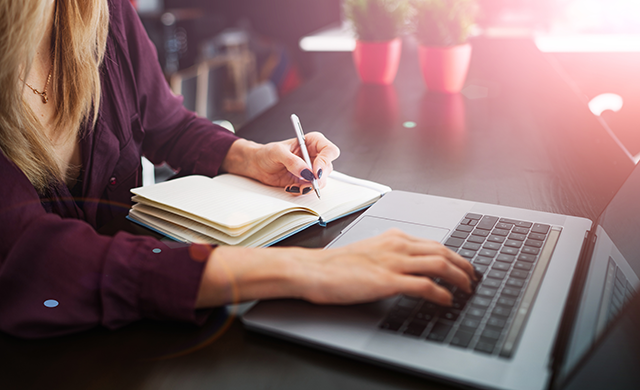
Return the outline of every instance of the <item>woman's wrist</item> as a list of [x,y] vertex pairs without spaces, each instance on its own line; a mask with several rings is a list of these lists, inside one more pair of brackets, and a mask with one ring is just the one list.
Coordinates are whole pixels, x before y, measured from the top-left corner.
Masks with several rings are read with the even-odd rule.
[[255,142],[240,138],[234,142],[229,149],[221,166],[221,170],[225,172],[237,174],[245,176],[250,176],[250,170],[253,164],[253,159],[262,146]]
[[196,308],[210,307],[259,299],[288,298],[302,298],[302,291],[308,287],[305,282],[304,261],[312,256],[315,250],[299,248],[264,248],[260,249],[232,247],[217,247],[210,255],[203,275],[196,303]]

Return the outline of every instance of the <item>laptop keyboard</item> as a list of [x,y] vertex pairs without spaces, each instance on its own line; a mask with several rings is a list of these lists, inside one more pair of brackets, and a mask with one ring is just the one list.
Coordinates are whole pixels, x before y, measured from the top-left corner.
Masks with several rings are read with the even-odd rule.
[[[435,279],[438,283],[451,291],[454,298],[452,307],[442,307],[422,299],[405,296],[399,298],[379,327],[401,335],[473,350],[487,354],[496,354],[506,358],[511,357],[536,293],[559,233],[559,228],[544,224],[468,213],[445,242],[446,246],[471,261],[481,277],[474,293],[470,295],[443,281]],[[543,255],[546,246],[551,248]],[[553,241],[551,245],[545,245],[549,241]]]

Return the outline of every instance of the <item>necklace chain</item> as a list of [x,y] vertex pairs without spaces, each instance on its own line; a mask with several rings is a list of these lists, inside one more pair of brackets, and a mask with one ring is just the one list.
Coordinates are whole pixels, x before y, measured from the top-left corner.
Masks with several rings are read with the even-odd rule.
[[25,81],[23,79],[24,84],[32,90],[34,94],[39,95],[40,95],[42,100],[43,104],[47,104],[47,103],[49,99],[46,92],[47,88],[52,76],[52,73],[50,69],[48,76],[48,77],[42,92],[38,91],[37,89],[33,87]]

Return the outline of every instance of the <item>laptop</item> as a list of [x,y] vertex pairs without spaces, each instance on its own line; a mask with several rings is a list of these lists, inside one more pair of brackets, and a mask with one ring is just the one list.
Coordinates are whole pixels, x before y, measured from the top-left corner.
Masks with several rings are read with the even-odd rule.
[[355,220],[327,248],[335,248],[376,235],[394,227],[416,236],[440,241],[471,261],[484,277],[470,296],[441,281],[454,295],[454,307],[446,308],[413,297],[399,296],[372,303],[352,306],[322,306],[296,300],[261,301],[245,313],[242,319],[248,329],[288,339],[389,367],[458,385],[494,389],[540,389],[565,386],[593,350],[596,341],[606,336],[611,324],[636,293],[640,284],[640,167],[636,167],[596,221],[570,216],[400,191],[391,191]]

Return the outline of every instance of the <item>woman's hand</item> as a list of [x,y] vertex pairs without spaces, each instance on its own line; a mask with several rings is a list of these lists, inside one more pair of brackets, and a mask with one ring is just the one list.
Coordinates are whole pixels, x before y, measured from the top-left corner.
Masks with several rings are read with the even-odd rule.
[[442,305],[450,305],[452,301],[451,292],[433,282],[432,278],[440,278],[467,292],[471,292],[471,281],[475,279],[474,268],[469,262],[437,242],[412,237],[395,228],[381,235],[340,248],[324,250],[296,248],[268,248],[254,249],[231,247],[218,247],[212,252],[205,270],[197,302],[197,307],[214,306],[256,299],[281,298],[299,298],[322,304],[352,304],[373,301],[401,294],[423,298]]
[[242,139],[237,140],[231,147],[221,167],[224,171],[250,177],[272,186],[283,187],[288,192],[295,195],[305,194],[312,190],[311,182],[314,178],[318,179],[318,185],[322,188],[326,182],[326,177],[333,171],[332,162],[341,154],[338,148],[319,132],[311,132],[305,135],[308,152],[313,165],[311,172],[302,157],[299,146],[295,138],[263,145]]

